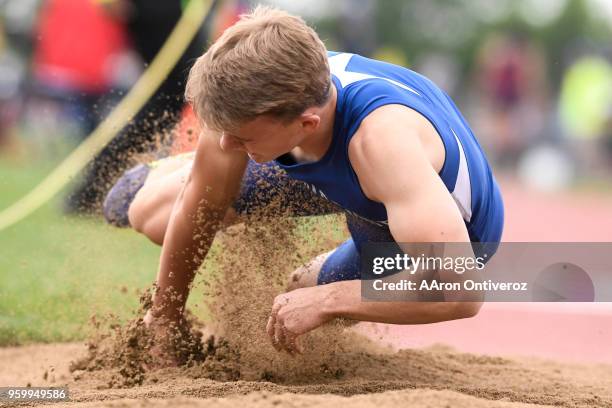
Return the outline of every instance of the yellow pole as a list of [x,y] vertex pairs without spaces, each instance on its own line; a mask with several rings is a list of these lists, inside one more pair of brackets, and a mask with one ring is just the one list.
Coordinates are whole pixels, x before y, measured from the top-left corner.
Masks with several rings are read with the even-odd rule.
[[0,232],[18,222],[34,212],[61,190],[64,186],[84,168],[90,160],[108,144],[113,138],[138,112],[146,102],[154,93],[175,65],[198,31],[204,18],[211,9],[211,0],[191,0],[183,12],[182,16],[164,44],[148,68],[129,92],[103,122],[61,163],[41,182],[27,194],[0,213]]

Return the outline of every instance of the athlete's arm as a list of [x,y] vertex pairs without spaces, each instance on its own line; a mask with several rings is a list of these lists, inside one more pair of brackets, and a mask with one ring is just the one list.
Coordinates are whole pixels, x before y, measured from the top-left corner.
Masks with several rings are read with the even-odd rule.
[[364,192],[370,199],[383,203],[386,207],[391,232],[396,242],[470,242],[467,230],[457,205],[434,168],[419,136],[419,132],[427,131],[416,120],[421,116],[407,107],[396,105],[388,105],[376,110],[366,118],[351,142],[349,149],[349,157]]
[[[420,116],[408,108],[397,105],[388,105],[376,110],[365,119],[349,146],[349,157],[364,192],[370,199],[383,203],[387,211],[390,231],[397,243],[455,242],[470,242],[467,230],[458,208],[452,197],[433,167],[419,136],[419,132],[426,131],[419,124]],[[480,295],[453,298],[457,301],[435,302],[361,302],[360,280],[330,284],[327,299],[328,312],[334,316],[362,320],[402,324],[428,323],[474,316],[481,307]],[[453,271],[446,271],[441,280],[459,278]],[[461,246],[465,256],[474,257],[470,245]]]
[[157,277],[157,289],[151,312],[153,317],[171,321],[178,321],[183,313],[191,282],[207,253],[216,233],[220,228],[224,215],[238,193],[248,158],[244,152],[222,150],[216,137],[205,131],[200,138],[191,172],[173,207],[168,226],[164,237],[159,269]]
[[[420,140],[419,132],[426,131],[419,123],[423,119],[417,113],[401,106],[390,105],[376,110],[365,119],[349,145],[349,157],[366,197],[385,204],[391,233],[397,243],[465,242],[466,256],[473,256],[468,233],[457,206],[433,167],[427,153]],[[267,329],[275,347],[293,353],[301,350],[297,340],[298,336],[316,328],[333,318],[340,317],[356,320],[398,324],[423,324],[470,317],[477,313],[481,305],[480,294],[443,302],[362,302],[360,280],[336,282],[324,285],[297,289],[278,296],[274,302]],[[455,276],[440,276],[451,280],[457,276],[453,271],[445,271]]]

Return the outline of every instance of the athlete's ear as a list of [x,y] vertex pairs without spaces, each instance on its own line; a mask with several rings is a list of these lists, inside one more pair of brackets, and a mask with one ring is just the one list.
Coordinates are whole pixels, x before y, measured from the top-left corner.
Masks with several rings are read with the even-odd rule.
[[299,120],[304,131],[311,132],[317,129],[319,125],[321,120],[320,116],[314,113],[305,112],[300,115]]

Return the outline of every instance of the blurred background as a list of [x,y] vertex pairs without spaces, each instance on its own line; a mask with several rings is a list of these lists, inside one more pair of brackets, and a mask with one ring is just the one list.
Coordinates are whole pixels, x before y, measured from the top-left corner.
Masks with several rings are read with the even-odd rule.
[[[353,52],[403,65],[430,77],[455,99],[501,177],[543,192],[579,189],[610,191],[612,163],[612,2],[605,0],[501,0],[494,2],[482,0],[385,0],[353,0],[297,2],[278,0],[267,2],[301,15],[316,27],[329,49]],[[20,162],[57,160],[88,135],[136,81],[161,46],[188,1],[100,0],[1,0],[0,11],[0,158]],[[132,154],[150,152],[178,143],[175,124],[190,119],[183,109],[183,82],[190,63],[229,24],[256,2],[230,0],[218,1],[200,35],[161,88],[114,145],[114,151],[103,153],[82,177],[63,207],[66,213],[95,211],[108,184],[131,164]],[[94,192],[88,185],[105,185]]]
[[301,6],[296,2],[277,0],[275,4],[303,15],[313,22],[329,48],[358,53],[409,67],[431,78],[455,99],[498,171],[541,189],[550,190],[569,187],[580,182],[609,184],[612,159],[612,2],[591,0],[446,1],[392,1],[347,0],[334,2],[316,1]]
[[[487,153],[502,188],[506,207],[505,241],[612,241],[612,0],[347,0],[302,2],[277,0],[266,2],[302,16],[315,27],[330,50],[352,52],[400,64],[428,76],[454,98]],[[214,38],[256,2],[224,0],[213,2],[213,8],[195,39],[165,82],[135,118],[60,195],[24,221],[0,232],[0,344],[78,339],[91,310],[109,311],[125,317],[137,301],[132,291],[153,282],[160,249],[130,231],[111,229],[98,216],[71,217],[75,214],[95,214],[106,191],[119,174],[144,157],[155,158],[194,147],[193,115],[181,98],[189,66]],[[0,0],[0,212],[33,188],[94,129],[130,89],[151,62],[190,0]]]
[[[479,0],[403,0],[342,0],[331,3],[319,0],[306,3],[278,0],[268,2],[301,15],[314,25],[330,49],[353,52],[407,66],[433,79],[455,99],[499,172],[541,190],[551,191],[584,185],[609,188],[612,163],[612,3],[605,0],[501,0],[494,2]],[[58,158],[90,133],[133,84],[152,59],[177,20],[185,1],[99,0],[1,0],[0,9],[0,155],[17,160]],[[180,84],[190,63],[221,30],[254,2],[228,0],[215,10],[214,23],[203,26],[201,39],[172,79]],[[172,89],[161,90],[173,101],[164,108],[171,115],[180,110],[174,99],[180,99],[182,83]],[[138,128],[138,133],[168,132],[177,119],[162,127]]]
[[277,0],[271,3],[301,15],[314,24],[329,49],[353,52],[403,65],[427,76],[451,95],[470,124],[494,168],[495,174],[502,186],[507,209],[504,241],[612,241],[612,2],[608,0],[414,0],[342,0],[331,3],[322,0],[305,3]]

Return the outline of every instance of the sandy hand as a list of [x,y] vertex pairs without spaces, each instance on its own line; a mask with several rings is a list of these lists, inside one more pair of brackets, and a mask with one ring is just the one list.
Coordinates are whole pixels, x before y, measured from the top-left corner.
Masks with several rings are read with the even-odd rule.
[[270,316],[267,325],[266,330],[271,339],[273,346],[279,351],[284,350],[292,355],[296,353],[301,353],[304,351],[298,341],[298,337],[322,325],[333,318],[325,314],[322,308],[323,303],[327,293],[325,286],[317,286],[315,287],[301,288],[280,295],[275,298]]
[[149,349],[149,353],[152,359],[151,363],[146,365],[147,370],[173,366],[178,366],[179,364],[176,358],[172,355],[169,338],[171,337],[169,331],[168,322],[162,322],[159,318],[155,318],[149,310],[143,319],[145,324],[149,330],[151,337],[151,348]]
[[149,310],[143,319],[144,323],[150,331],[152,338],[152,345],[149,352],[152,358],[152,363],[146,367],[149,369],[177,366],[188,364],[193,361],[198,361],[204,359],[202,340],[202,333],[193,329],[189,321],[182,317],[177,321],[172,321],[165,318],[155,317]]

